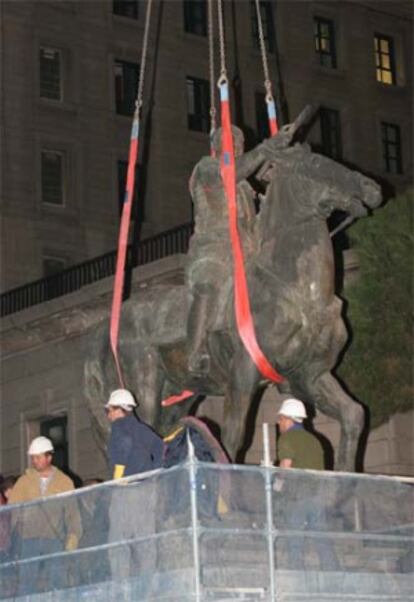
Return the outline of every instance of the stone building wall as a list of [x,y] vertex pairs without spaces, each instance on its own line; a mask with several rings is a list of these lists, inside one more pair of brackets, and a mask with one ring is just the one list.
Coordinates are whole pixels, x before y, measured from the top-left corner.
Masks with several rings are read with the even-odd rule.
[[[117,160],[127,160],[131,118],[115,114],[113,59],[139,63],[145,8],[137,20],[113,15],[112,0],[89,2],[70,0],[50,0],[41,2],[4,0],[0,3],[1,71],[0,108],[1,137],[0,170],[1,256],[1,287],[3,291],[42,277],[42,256],[56,257],[72,265],[115,249],[119,222]],[[389,182],[398,189],[404,189],[412,179],[412,25],[411,2],[330,1],[271,0],[284,90],[291,119],[309,102],[316,102],[340,111],[344,160]],[[143,156],[140,177],[146,184],[140,202],[146,211],[141,236],[148,236],[191,220],[191,203],[188,192],[188,180],[196,160],[208,151],[208,135],[187,129],[186,76],[208,79],[208,38],[184,32],[182,1],[154,2],[153,22],[149,47],[146,94],[141,135]],[[264,90],[260,54],[252,39],[250,1],[224,2],[229,79],[237,82],[233,118],[252,139],[257,135],[255,94]],[[65,207],[48,206],[41,203],[40,150],[45,146],[64,151],[67,156]],[[43,44],[62,51],[64,92],[62,103],[39,98],[39,49]],[[376,83],[372,35],[378,31],[395,38],[398,81],[396,87]],[[328,69],[317,65],[314,49],[313,16],[334,20],[336,31],[338,69]],[[401,125],[404,174],[392,176],[383,172],[380,125],[382,119]],[[269,54],[269,68],[276,87],[277,80],[276,54]],[[318,122],[310,133],[310,140],[317,144],[321,135]]]

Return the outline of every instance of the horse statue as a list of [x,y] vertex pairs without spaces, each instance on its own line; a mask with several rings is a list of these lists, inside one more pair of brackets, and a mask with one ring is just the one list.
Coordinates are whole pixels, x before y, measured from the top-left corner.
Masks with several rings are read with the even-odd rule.
[[[334,293],[334,261],[332,244],[326,221],[334,210],[341,210],[356,218],[367,214],[367,208],[376,208],[381,202],[380,188],[374,181],[328,158],[312,152],[307,145],[297,144],[279,152],[261,170],[260,176],[267,186],[254,227],[255,251],[248,259],[245,266],[254,325],[259,344],[268,360],[286,380],[282,389],[312,404],[325,414],[339,421],[341,429],[340,442],[335,464],[337,470],[353,470],[359,437],[363,428],[363,408],[346,393],[331,373],[348,336],[341,316],[342,302]],[[232,459],[243,445],[246,417],[254,396],[265,383],[242,343],[235,324],[232,277],[222,284],[216,321],[208,334],[208,350],[211,360],[208,374],[196,376],[188,371],[186,328],[188,313],[188,295],[185,286],[155,285],[124,304],[121,324],[120,357],[127,387],[136,394],[140,407],[140,416],[161,433],[167,432],[181,417],[189,412],[194,398],[167,408],[161,406],[161,400],[186,388],[203,395],[224,395],[224,417],[221,426],[222,442]],[[101,323],[94,332],[93,355],[85,363],[86,393],[96,420],[104,429],[103,410],[96,410],[96,399],[102,404],[112,389],[119,386],[109,345],[108,323]]]

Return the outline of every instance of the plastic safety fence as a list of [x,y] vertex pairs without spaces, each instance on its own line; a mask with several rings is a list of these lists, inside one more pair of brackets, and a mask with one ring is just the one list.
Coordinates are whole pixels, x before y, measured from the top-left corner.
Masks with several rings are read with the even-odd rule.
[[76,601],[83,599],[104,601],[141,600],[197,601],[206,600],[265,600],[270,601],[341,600],[413,600],[414,483],[395,478],[229,465],[206,464],[190,461],[183,465],[143,476],[95,486],[21,505],[3,507],[0,511],[1,554],[0,559],[0,600]]

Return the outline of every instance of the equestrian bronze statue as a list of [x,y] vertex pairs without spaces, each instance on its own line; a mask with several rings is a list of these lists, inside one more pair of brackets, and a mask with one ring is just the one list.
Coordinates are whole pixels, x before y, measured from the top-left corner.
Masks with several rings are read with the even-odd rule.
[[[293,143],[294,133],[309,115],[306,111],[296,121],[282,129],[276,136],[236,159],[237,199],[240,209],[238,223],[244,254],[251,309],[258,343],[270,363],[286,379],[280,389],[315,405],[318,410],[340,422],[341,433],[335,468],[339,470],[353,470],[358,442],[363,426],[363,408],[346,393],[331,373],[347,340],[347,334],[342,317],[342,302],[334,292],[334,257],[327,219],[336,209],[358,218],[381,203],[381,190],[374,181],[328,158],[312,152],[306,144]],[[254,396],[266,383],[243,346],[235,323],[231,247],[228,239],[226,202],[219,174],[219,159],[208,158],[199,162],[194,170],[190,186],[195,204],[195,232],[190,243],[185,285],[156,285],[123,304],[119,351],[127,388],[134,392],[140,405],[140,416],[161,433],[168,432],[179,419],[191,410],[193,397],[166,409],[160,401],[187,388],[200,395],[223,395],[224,417],[221,426],[222,442],[233,459],[244,442],[246,418]],[[86,392],[98,424],[104,425],[95,400],[105,400],[112,389],[119,387],[109,345],[108,324],[103,322],[96,328],[85,370]],[[265,189],[256,214],[253,190],[245,178],[255,173]],[[235,140],[240,152],[241,138],[236,130]]]

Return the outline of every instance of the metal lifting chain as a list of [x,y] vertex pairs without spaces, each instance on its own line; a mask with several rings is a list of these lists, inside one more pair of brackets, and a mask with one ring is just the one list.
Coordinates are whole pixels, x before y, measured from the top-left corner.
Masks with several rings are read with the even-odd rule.
[[213,0],[208,0],[208,29],[209,51],[209,58],[210,80],[210,136],[212,136],[216,129],[216,119],[215,96],[215,91],[214,46],[213,17]]
[[265,79],[264,84],[266,91],[266,102],[273,101],[272,84],[270,79],[268,65],[266,48],[264,36],[263,27],[260,8],[260,0],[255,0],[257,18],[259,38],[260,47],[262,59],[264,75]]
[[217,84],[219,87],[223,84],[228,82],[226,66],[225,45],[224,32],[223,13],[223,9],[222,0],[217,0],[218,8],[219,39],[220,47],[220,76]]
[[146,16],[145,21],[144,34],[142,48],[141,60],[139,76],[139,80],[137,96],[136,101],[136,108],[139,112],[142,105],[143,99],[143,92],[145,71],[147,54],[149,31],[150,21],[152,5],[153,0],[147,0]]

